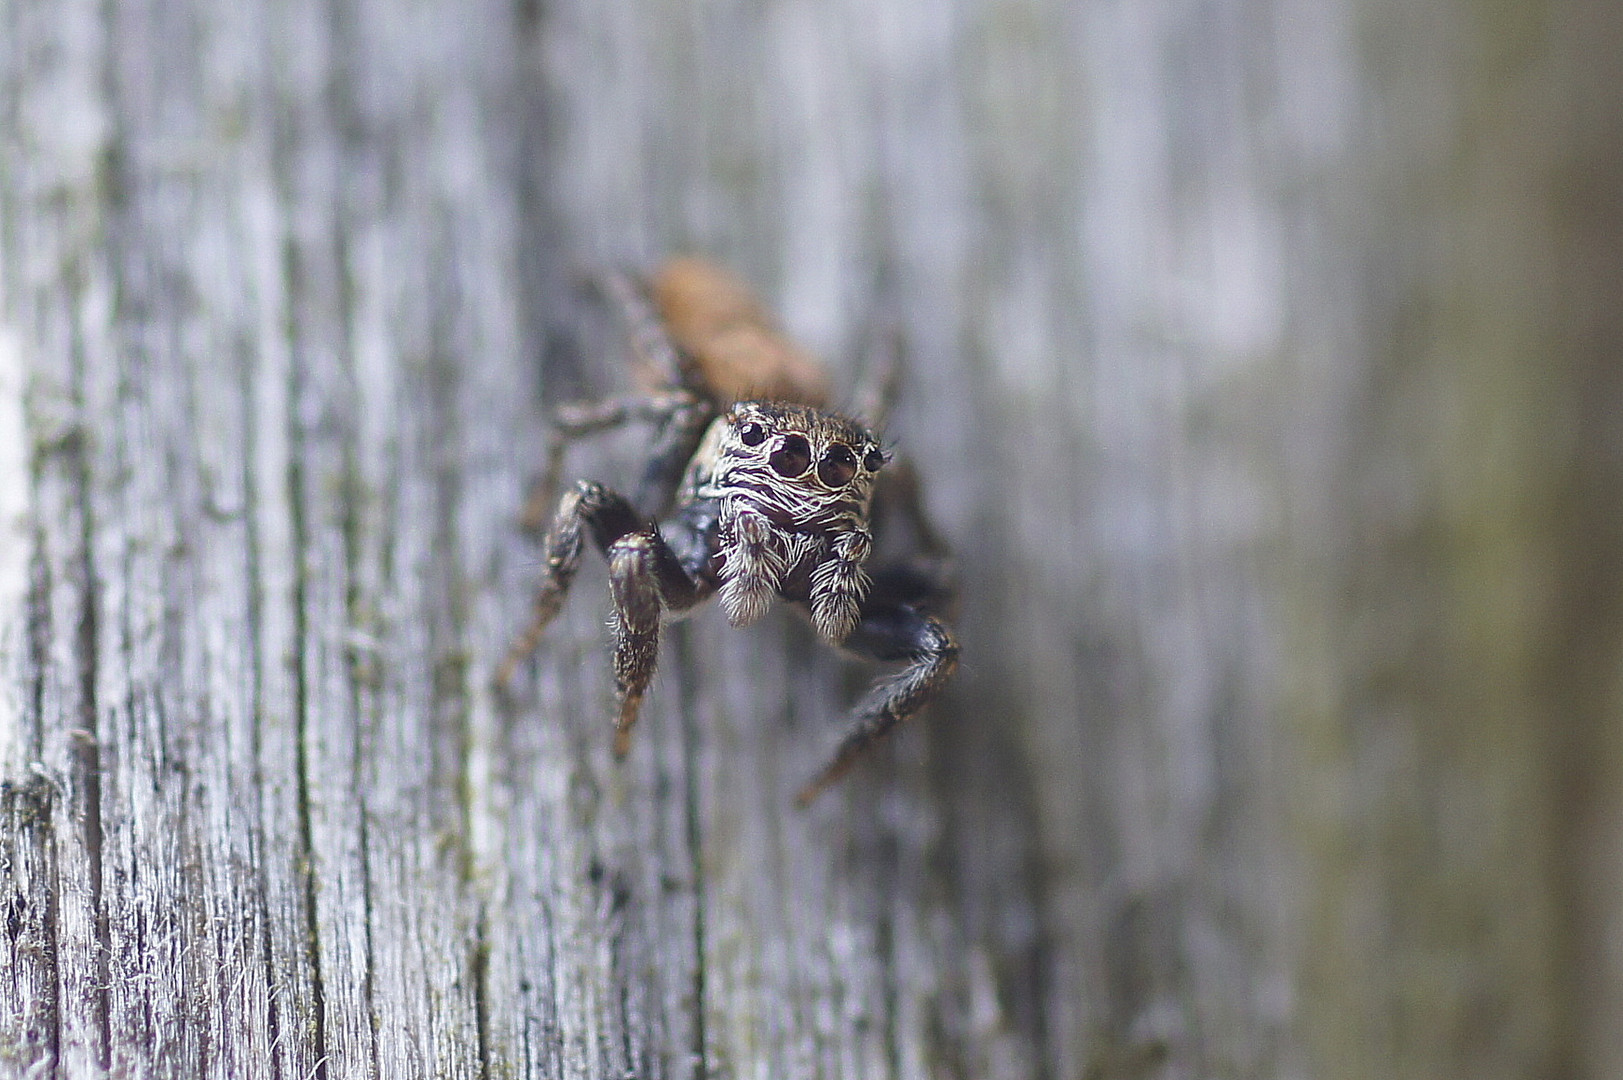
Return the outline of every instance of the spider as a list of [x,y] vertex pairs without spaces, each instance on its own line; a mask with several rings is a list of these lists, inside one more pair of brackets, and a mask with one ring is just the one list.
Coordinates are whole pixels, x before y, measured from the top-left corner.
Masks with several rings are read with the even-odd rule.
[[[781,335],[742,282],[700,259],[673,259],[645,282],[614,274],[602,283],[630,326],[633,350],[655,385],[644,395],[562,407],[556,414],[547,468],[524,517],[532,529],[540,525],[555,489],[563,451],[569,441],[637,419],[653,422],[656,434],[635,501],[595,481],[578,481],[557,504],[543,538],[545,574],[535,600],[534,618],[497,669],[497,684],[504,687],[559,611],[575,576],[587,536],[607,559],[613,604],[614,669],[617,687],[614,753],[623,757],[656,665],[661,618],[681,616],[716,597],[733,627],[750,626],[780,599],[807,616],[820,639],[860,657],[904,665],[896,676],[878,683],[858,705],[831,759],[797,794],[802,807],[840,778],[867,749],[928,704],[957,669],[959,647],[942,616],[955,595],[946,551],[923,513],[916,476],[860,421],[827,409],[827,379],[823,369]],[[894,390],[894,376],[871,396],[865,411],[882,420]]]

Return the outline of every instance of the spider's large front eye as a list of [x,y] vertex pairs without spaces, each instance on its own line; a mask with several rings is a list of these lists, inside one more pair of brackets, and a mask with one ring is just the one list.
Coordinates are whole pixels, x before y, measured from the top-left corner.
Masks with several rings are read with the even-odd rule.
[[810,447],[806,439],[799,435],[789,435],[784,438],[782,444],[769,458],[769,464],[780,476],[793,479],[804,475],[810,467],[811,461]]
[[766,439],[766,431],[762,425],[753,421],[747,421],[738,427],[738,438],[747,446],[757,446]]
[[842,444],[835,443],[826,450],[818,464],[817,474],[822,483],[831,488],[841,487],[850,482],[855,474],[857,466],[855,455],[850,448]]

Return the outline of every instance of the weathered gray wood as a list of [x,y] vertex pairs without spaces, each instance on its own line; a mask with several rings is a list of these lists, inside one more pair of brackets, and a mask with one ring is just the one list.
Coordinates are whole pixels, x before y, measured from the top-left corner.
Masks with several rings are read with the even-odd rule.
[[[758,1077],[1616,1076],[1623,1058],[1620,851],[1618,351],[1623,118],[1611,73],[1623,42],[1606,5],[1353,2],[1067,4],[1052,0],[311,4],[0,0],[0,1075]],[[539,557],[514,520],[542,448],[545,404],[614,387],[624,343],[578,285],[581,273],[700,250],[741,270],[851,388],[875,333],[900,329],[913,361],[893,435],[925,471],[931,508],[963,557],[965,669],[945,701],[805,814],[789,808],[863,679],[786,618],[736,633],[713,611],[672,629],[631,758],[612,761],[604,574],[594,563],[508,705],[489,692],[488,673],[524,619]],[[632,432],[572,451],[569,471],[625,483],[641,445]]]

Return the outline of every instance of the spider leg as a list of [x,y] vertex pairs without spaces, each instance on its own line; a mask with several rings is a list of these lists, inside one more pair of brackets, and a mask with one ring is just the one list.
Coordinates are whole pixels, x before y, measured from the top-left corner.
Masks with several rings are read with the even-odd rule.
[[671,510],[683,473],[717,410],[700,377],[671,340],[660,317],[641,284],[630,274],[614,272],[603,275],[598,283],[625,322],[633,351],[647,383],[663,388],[652,393],[560,406],[555,413],[545,452],[546,465],[528,497],[520,517],[522,527],[532,533],[541,528],[559,485],[564,454],[570,442],[639,419],[657,425],[649,459],[636,493],[636,504],[653,517],[662,517]]
[[652,451],[638,490],[637,502],[657,518],[669,513],[686,467],[718,411],[701,373],[671,338],[642,281],[622,271],[604,275],[601,286],[626,325],[633,353],[648,379],[658,385],[680,388],[669,392],[679,403],[661,416]]
[[878,573],[858,623],[844,647],[861,655],[885,661],[905,661],[907,665],[899,674],[876,685],[856,709],[849,730],[824,768],[797,794],[796,803],[803,807],[845,774],[858,759],[899,724],[915,715],[934,697],[957,669],[959,648],[948,627],[936,617],[897,597],[899,581],[891,582],[884,573]]
[[614,754],[622,757],[629,751],[631,730],[635,725],[644,693],[656,670],[661,615],[664,610],[683,611],[708,596],[707,586],[688,574],[678,558],[654,525],[615,539],[606,550],[615,611],[612,623],[615,640],[614,666],[619,704],[615,727]]
[[[517,665],[534,652],[551,621],[556,617],[577,571],[586,531],[607,558],[614,609],[612,625],[615,641],[614,666],[619,707],[616,719],[614,749],[617,756],[625,755],[645,691],[657,667],[660,616],[664,610],[683,611],[705,599],[715,587],[709,579],[690,573],[653,523],[640,515],[625,497],[597,483],[582,481],[562,499],[545,540],[546,573],[535,600],[532,622],[510,649],[494,676],[498,689],[506,688]],[[686,539],[699,542],[693,522],[679,517],[670,526]]]
[[858,624],[861,614],[861,601],[870,586],[870,579],[862,567],[872,550],[872,539],[866,531],[858,529],[843,533],[834,543],[827,559],[813,571],[809,605],[814,627],[823,638],[832,644],[839,645],[846,639]]
[[738,512],[731,523],[737,542],[728,552],[722,568],[719,599],[731,625],[736,628],[751,625],[765,614],[777,593],[781,580],[792,562],[784,550],[783,540],[763,515],[752,510]]
[[603,292],[613,304],[626,326],[636,360],[649,378],[657,383],[673,386],[694,386],[691,363],[686,361],[666,330],[664,322],[649,296],[644,282],[634,275],[623,271],[615,271],[603,275],[600,282]]
[[868,346],[865,366],[854,398],[852,412],[878,431],[887,426],[899,398],[908,358],[905,341],[899,327],[883,326],[870,335],[873,339]]
[[926,511],[920,478],[911,461],[904,457],[897,457],[878,474],[871,511],[872,530],[881,559],[887,559],[887,553],[906,551],[910,561],[917,564],[927,562],[939,567],[937,572],[950,580],[950,553],[948,545],[938,534]]
[[530,533],[540,531],[557,496],[567,446],[577,440],[636,421],[651,422],[657,426],[652,455],[636,500],[656,516],[666,511],[683,471],[712,415],[712,407],[686,390],[674,389],[651,394],[618,396],[594,402],[578,402],[561,405],[554,412],[544,454],[545,464],[520,513],[520,526]]
[[625,498],[600,484],[581,481],[561,499],[543,542],[545,575],[535,598],[532,620],[527,628],[516,640],[497,669],[494,680],[498,688],[505,688],[518,664],[534,653],[549,623],[556,617],[578,569],[582,548],[583,531],[589,529],[600,548],[606,552],[613,542],[646,526],[646,522]]
[[672,393],[676,405],[659,418],[649,457],[637,490],[637,503],[654,517],[662,518],[671,511],[688,464],[698,449],[708,427],[717,414],[714,403],[684,391]]

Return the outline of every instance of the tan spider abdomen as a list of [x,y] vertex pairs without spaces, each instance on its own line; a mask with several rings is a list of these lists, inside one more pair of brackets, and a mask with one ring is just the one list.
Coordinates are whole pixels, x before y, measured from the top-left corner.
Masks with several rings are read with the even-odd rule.
[[816,406],[826,405],[830,388],[827,373],[813,357],[786,339],[746,285],[730,273],[702,259],[678,256],[664,264],[650,282],[653,303],[670,336],[686,358],[697,366],[703,382],[720,401],[765,398]]

